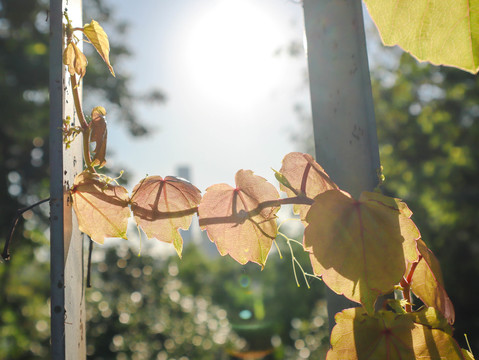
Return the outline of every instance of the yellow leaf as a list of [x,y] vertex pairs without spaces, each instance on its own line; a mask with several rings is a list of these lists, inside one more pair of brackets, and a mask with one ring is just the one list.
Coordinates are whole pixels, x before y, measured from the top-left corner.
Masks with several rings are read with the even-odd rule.
[[343,294],[349,299],[363,304],[369,312],[373,312],[376,299],[379,295],[390,292],[401,279],[408,263],[416,261],[418,257],[416,242],[420,236],[418,229],[410,218],[406,215],[400,201],[377,193],[363,192],[357,201],[348,194],[338,190],[329,190],[317,196],[306,217],[307,225],[304,234],[304,249],[309,252],[314,273],[322,278],[326,285],[339,294]]
[[93,19],[90,24],[86,24],[83,29],[83,32],[85,35],[95,48],[108,67],[112,75],[115,76],[114,70],[110,63],[109,57],[109,53],[110,49],[108,37],[102,27]]
[[439,329],[433,328],[414,322],[412,317],[407,314],[401,315],[382,310],[370,316],[361,308],[349,308],[335,315],[336,324],[331,333],[331,348],[326,356],[328,360],[340,360],[379,359],[383,360],[430,359],[464,360],[461,350],[455,340],[447,333]]
[[389,46],[398,45],[421,61],[428,61],[436,65],[444,65],[456,67],[475,74],[479,69],[479,14],[477,10],[479,5],[479,0],[364,0],[369,12],[379,31],[384,44]]

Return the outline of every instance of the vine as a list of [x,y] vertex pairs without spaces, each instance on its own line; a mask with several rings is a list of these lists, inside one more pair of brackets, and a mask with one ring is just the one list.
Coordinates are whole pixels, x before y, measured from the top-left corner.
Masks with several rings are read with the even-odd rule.
[[[200,228],[205,231],[222,256],[228,255],[241,264],[253,262],[264,268],[273,243],[279,235],[285,240],[291,252],[293,270],[299,287],[296,266],[300,269],[309,288],[307,277],[319,278],[332,290],[357,303],[358,307],[346,309],[336,315],[336,325],[332,331],[327,359],[405,359],[426,358],[473,359],[471,352],[460,348],[452,336],[455,317],[453,305],[444,288],[438,261],[422,239],[419,231],[411,218],[413,212],[399,199],[385,196],[378,192],[363,192],[357,200],[338,187],[319,164],[309,155],[296,152],[285,155],[280,170],[274,172],[280,188],[288,196],[281,198],[275,187],[249,170],[239,170],[235,177],[235,186],[220,184],[210,186],[204,195],[191,183],[175,177],[148,176],[137,184],[130,195],[126,189],[98,171],[106,164],[107,127],[104,107],[95,107],[89,117],[84,115],[78,89],[87,68],[87,59],[77,45],[82,40],[74,35],[81,32],[98,52],[114,76],[114,72],[109,60],[109,44],[107,35],[95,20],[81,28],[73,27],[66,13],[66,45],[63,55],[63,61],[70,75],[70,82],[80,126],[71,126],[69,116],[64,122],[64,142],[66,147],[82,133],[85,168],[76,178],[70,191],[80,230],[101,245],[108,237],[126,238],[128,219],[132,213],[138,227],[149,237],[172,244],[181,258],[183,242],[179,229],[189,229],[194,214],[198,215]],[[305,228],[303,244],[279,232],[276,215],[280,207],[291,203]],[[300,245],[309,255],[314,274],[307,274],[294,255],[292,244]],[[387,301],[382,310],[375,310],[375,304],[379,296],[391,293],[400,289],[403,298]],[[411,292],[421,299],[425,306],[414,310]]]
[[[334,291],[358,303],[358,307],[344,310],[336,315],[336,325],[332,331],[328,359],[390,358],[413,359],[419,357],[433,358],[437,355],[450,359],[472,359],[472,353],[460,348],[452,336],[452,325],[455,319],[453,306],[444,288],[438,261],[422,239],[418,229],[411,218],[412,212],[402,200],[385,196],[378,192],[363,192],[357,200],[338,187],[319,164],[309,155],[295,152],[285,156],[280,170],[274,173],[287,197],[281,198],[277,189],[263,178],[248,170],[239,170],[235,177],[235,186],[220,184],[210,186],[204,195],[191,183],[175,177],[147,176],[135,186],[130,197],[128,190],[96,171],[106,164],[105,156],[107,132],[104,107],[94,107],[90,119],[84,116],[78,93],[78,84],[86,73],[87,61],[77,45],[79,39],[74,36],[75,31],[81,31],[96,49],[114,75],[109,59],[108,37],[98,23],[94,21],[82,28],[73,28],[67,17],[66,31],[67,41],[63,59],[70,75],[76,110],[79,115],[81,127],[70,127],[66,120],[64,132],[67,146],[71,137],[83,133],[83,148],[85,159],[85,170],[76,177],[71,194],[80,229],[94,241],[101,244],[105,238],[114,237],[125,238],[128,219],[132,212],[137,225],[148,237],[172,244],[181,258],[183,243],[179,229],[189,229],[193,214],[198,214],[200,228],[205,231],[222,256],[229,255],[242,265],[252,261],[264,268],[273,243],[278,235],[284,238],[291,252],[293,269],[298,286],[296,266],[300,269],[308,286],[307,274],[295,257],[291,244],[294,240],[279,232],[275,214],[283,204],[291,204],[305,226],[303,244],[299,243],[309,254],[314,274],[309,275],[320,279]],[[388,301],[389,307],[376,311],[375,304],[380,295],[391,293],[395,289],[400,289],[404,298]],[[411,292],[421,299],[425,306],[414,311]],[[92,142],[96,144],[93,156],[90,152]]]

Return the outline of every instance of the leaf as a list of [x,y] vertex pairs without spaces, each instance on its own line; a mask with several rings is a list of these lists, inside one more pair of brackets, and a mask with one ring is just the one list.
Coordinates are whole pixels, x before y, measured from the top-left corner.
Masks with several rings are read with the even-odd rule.
[[105,118],[106,114],[106,111],[103,107],[99,106],[93,109],[91,114],[92,120],[90,127],[91,127],[91,133],[90,138],[91,142],[95,142],[96,146],[94,152],[94,156],[92,160],[92,165],[102,167],[107,163],[105,158],[106,154],[107,136],[107,126]]
[[452,336],[452,328],[445,317],[437,310],[435,308],[423,306],[420,310],[409,313],[406,313],[414,322],[420,324],[425,325],[431,328],[439,329],[447,333]]
[[128,191],[124,188],[101,180],[99,176],[85,171],[76,176],[72,190],[73,207],[77,216],[80,230],[89,236],[94,241],[102,245],[105,238],[120,238],[127,239],[126,235],[128,220],[130,216]]
[[74,42],[70,42],[65,49],[63,55],[63,62],[68,68],[70,75],[76,74],[80,75],[80,79],[84,76],[86,72],[87,60],[85,56],[81,51]]
[[438,260],[428,248],[421,238],[417,243],[417,248],[422,257],[417,266],[412,277],[411,284],[411,290],[422,300],[424,304],[435,308],[443,314],[450,324],[453,324],[455,319],[455,313],[453,305],[444,288],[442,274]]
[[479,0],[365,0],[368,10],[380,33],[383,43],[389,46],[398,45],[421,61],[428,61],[436,65],[444,65],[456,67],[475,74],[479,69]]
[[199,206],[199,220],[201,228],[207,231],[209,237],[216,245],[222,256],[228,254],[240,264],[244,264],[251,260],[264,268],[273,241],[277,234],[276,216],[279,206],[259,207],[260,203],[277,200],[279,195],[275,187],[259,176],[255,175],[249,170],[239,170],[235,175],[236,189],[224,183],[215,185],[208,188]]
[[461,350],[455,340],[448,334],[438,329],[431,328],[414,322],[410,316],[395,314],[389,311],[380,311],[373,316],[369,316],[362,308],[349,308],[335,315],[336,324],[332,331],[331,338],[331,348],[327,354],[327,360],[347,360],[370,359],[393,360],[433,359],[464,360]]
[[397,199],[393,199],[377,193],[363,192],[358,200],[353,199],[348,193],[336,190],[329,190],[317,196],[306,218],[307,224],[304,235],[304,249],[309,251],[314,273],[322,278],[326,285],[339,294],[343,294],[349,299],[363,304],[369,312],[373,312],[377,296],[392,291],[394,285],[399,283],[405,271],[406,263],[417,260],[416,240],[420,237],[417,227],[399,208]]
[[83,29],[83,32],[88,39],[92,44],[108,67],[112,75],[115,76],[114,70],[110,63],[109,56],[110,47],[109,44],[108,36],[98,22],[93,19],[90,24],[86,24]]
[[70,75],[74,75],[75,73],[74,61],[75,57],[75,53],[74,49],[73,44],[74,43],[70,42],[65,49],[63,53],[63,64],[67,66],[69,71]]
[[[280,171],[281,176],[275,175],[279,181],[281,191],[285,191],[290,198],[300,193],[312,199],[318,195],[328,190],[334,189],[338,189],[337,185],[332,181],[321,166],[315,162],[311,155],[297,152],[293,152],[288,154],[284,157]],[[299,214],[301,219],[304,221],[311,205],[297,205],[293,207],[295,214]],[[297,191],[291,190],[291,187]],[[286,186],[287,183],[291,186]]]
[[465,349],[461,349],[462,353],[463,356],[465,360],[475,360],[473,354],[469,351]]
[[182,252],[183,242],[179,229],[187,230],[191,226],[192,217],[197,211],[197,207],[201,199],[201,194],[199,190],[189,182],[176,177],[168,176],[164,179],[159,176],[149,176],[139,182],[133,190],[133,195],[131,199],[131,208],[134,216],[137,223],[149,238],[153,238],[168,243],[173,243],[175,249],[180,257]]

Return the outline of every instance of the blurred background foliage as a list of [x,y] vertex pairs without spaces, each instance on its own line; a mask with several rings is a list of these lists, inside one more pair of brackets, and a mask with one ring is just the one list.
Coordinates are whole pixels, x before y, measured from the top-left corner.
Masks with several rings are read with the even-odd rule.
[[[115,248],[95,248],[96,260],[93,266],[93,288],[87,290],[88,352],[91,359],[220,359],[235,358],[227,352],[247,345],[239,336],[261,338],[261,332],[266,333],[267,347],[276,346],[269,359],[318,359],[323,357],[327,344],[325,305],[321,299],[322,287],[319,281],[312,281],[312,289],[296,286],[287,252],[283,248],[284,260],[272,253],[264,272],[254,265],[241,267],[228,258],[210,258],[193,244],[188,245],[181,261],[177,258],[159,259],[146,255],[139,257],[124,244]],[[371,69],[381,156],[386,178],[385,193],[404,199],[414,212],[414,218],[425,240],[440,259],[448,292],[456,308],[456,337],[464,347],[463,333],[467,333],[474,351],[479,349],[479,312],[475,303],[479,290],[475,284],[479,274],[479,223],[476,219],[479,209],[479,153],[475,148],[479,143],[479,89],[476,77],[458,70],[420,64],[406,54],[397,61],[374,64]],[[0,0],[0,107],[2,111],[0,133],[0,241],[3,245],[16,210],[48,196],[48,40],[47,1]],[[48,208],[47,204],[25,213],[14,238],[11,262],[0,264],[0,357],[7,359],[44,359],[49,357],[49,275]],[[94,56],[89,59],[85,93],[102,98],[135,137],[146,134],[147,129],[135,115],[135,105],[140,101],[164,102],[167,98],[162,91],[153,88],[141,95],[129,93],[129,76],[108,77],[106,68]],[[99,0],[84,0],[85,7],[101,23],[121,34],[128,29],[127,24],[115,24],[109,16],[110,10]],[[129,57],[128,49],[113,40],[111,44],[111,55],[119,65]],[[298,117],[304,122],[310,121],[299,106]],[[296,138],[311,143],[310,132]],[[304,265],[308,258],[298,252],[298,257]],[[263,346],[250,342],[250,348]],[[93,102],[87,97],[85,104]]]
[[479,308],[475,305],[479,295],[479,288],[476,284],[479,277],[479,224],[477,217],[479,206],[479,84],[477,76],[452,68],[438,67],[423,63],[419,63],[407,54],[401,54],[397,67],[389,69],[384,66],[372,67],[373,87],[381,160],[386,178],[384,190],[386,194],[404,199],[414,213],[413,219],[419,228],[424,240],[440,260],[446,288],[456,310],[455,337],[466,348],[464,334],[467,334],[475,353],[479,348]]

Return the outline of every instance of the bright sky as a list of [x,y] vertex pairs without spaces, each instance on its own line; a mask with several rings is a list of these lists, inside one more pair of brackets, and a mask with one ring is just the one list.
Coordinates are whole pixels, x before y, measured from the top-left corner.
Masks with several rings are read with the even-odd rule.
[[111,59],[117,73],[123,71],[132,75],[135,92],[158,87],[167,94],[168,100],[164,106],[143,105],[138,114],[155,130],[150,136],[135,139],[128,135],[124,127],[116,125],[114,117],[109,117],[109,149],[112,154],[108,160],[133,175],[131,187],[146,175],[176,175],[178,166],[191,166],[192,182],[203,192],[209,185],[224,182],[234,185],[234,175],[238,169],[250,169],[277,185],[270,168],[280,169],[282,157],[289,152],[299,150],[299,145],[290,142],[291,133],[301,130],[298,118],[293,109],[296,102],[305,104],[308,111],[309,91],[304,81],[307,60],[302,57],[294,59],[287,55],[285,49],[292,40],[303,39],[303,17],[301,4],[292,0],[167,0],[111,1],[115,10],[114,17],[128,21],[131,25],[126,41],[135,56],[127,63],[115,65],[115,58]]

